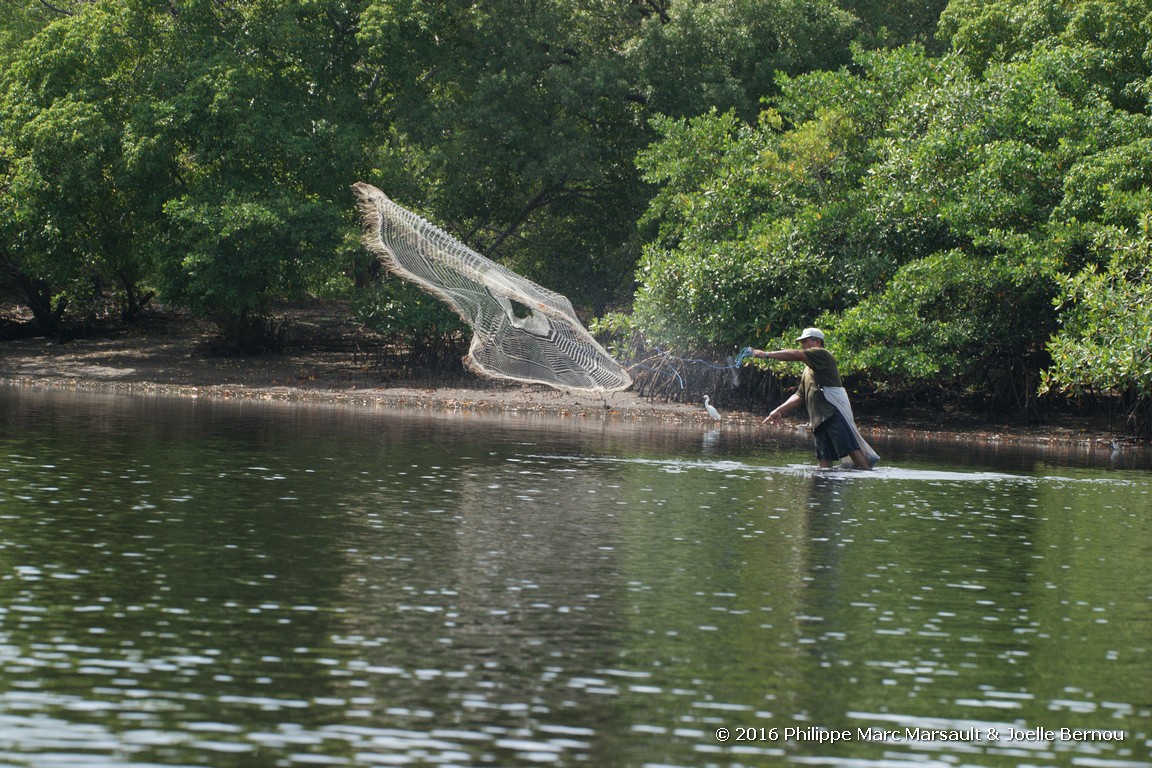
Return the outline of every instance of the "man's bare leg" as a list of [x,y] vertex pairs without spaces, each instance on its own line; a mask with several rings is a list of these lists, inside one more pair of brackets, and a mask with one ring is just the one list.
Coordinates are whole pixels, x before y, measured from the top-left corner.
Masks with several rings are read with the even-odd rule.
[[856,469],[866,470],[870,470],[873,468],[862,450],[857,449],[850,452],[849,455]]

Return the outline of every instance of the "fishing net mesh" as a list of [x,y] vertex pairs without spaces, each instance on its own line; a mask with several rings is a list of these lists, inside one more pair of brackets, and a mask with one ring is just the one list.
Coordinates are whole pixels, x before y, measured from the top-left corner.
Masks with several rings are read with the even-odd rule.
[[387,269],[447,303],[474,331],[465,364],[476,373],[494,378],[543,384],[562,390],[611,393],[631,386],[631,377],[581,325],[568,298],[542,287],[475,252],[429,222],[393,202],[379,190],[365,183],[353,184],[366,228],[365,245],[384,262]]

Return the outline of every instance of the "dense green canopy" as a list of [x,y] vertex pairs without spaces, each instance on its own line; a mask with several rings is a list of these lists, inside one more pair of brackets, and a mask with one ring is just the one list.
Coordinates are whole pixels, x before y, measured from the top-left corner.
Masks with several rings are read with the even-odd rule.
[[909,392],[942,387],[973,392],[1008,408],[1028,408],[1043,377],[1046,391],[1124,393],[1137,429],[1149,435],[1152,347],[1143,320],[1149,277],[1134,254],[1146,252],[1152,183],[1150,97],[1152,93],[1152,13],[1140,3],[1035,3],[1030,7],[983,2],[949,4],[941,29],[952,36],[953,49],[937,57],[914,45],[888,50],[857,50],[852,66],[776,79],[779,90],[754,124],[728,111],[654,122],[662,137],[638,156],[641,169],[657,189],[645,219],[652,225],[638,273],[640,284],[631,315],[608,318],[603,327],[639,331],[643,339],[680,349],[734,350],[744,345],[785,345],[798,328],[818,323],[835,341],[844,369],[890,391]]
[[414,337],[457,326],[389,280],[375,280],[360,245],[350,184],[366,180],[435,221],[477,250],[570,297],[584,316],[618,333],[623,355],[635,341],[697,356],[785,342],[799,327],[819,322],[830,335],[847,371],[883,390],[905,392],[944,387],[1017,408],[1038,393],[1120,393],[1145,433],[1152,399],[1152,343],[1147,334],[1149,213],[1152,209],[1152,11],[1141,0],[967,0],[882,3],[859,0],[491,0],[432,3],[415,0],[55,0],[13,0],[0,6],[0,291],[30,308],[41,331],[55,335],[113,313],[130,322],[153,295],[216,320],[228,342],[240,348],[261,343],[269,301],[307,292],[358,296],[367,316]]

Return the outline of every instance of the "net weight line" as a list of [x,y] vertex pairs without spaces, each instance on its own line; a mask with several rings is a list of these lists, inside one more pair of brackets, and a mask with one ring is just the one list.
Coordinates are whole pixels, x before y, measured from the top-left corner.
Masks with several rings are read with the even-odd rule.
[[[678,357],[669,352],[656,348],[657,355],[649,360],[659,360],[658,365],[652,366],[641,362],[628,366],[632,369],[640,369],[668,375],[676,380],[681,390],[686,389],[685,379],[680,371],[680,367],[687,365],[703,366],[714,371],[730,371],[729,376],[733,387],[738,386],[739,371],[743,367],[744,361],[752,355],[753,347],[744,347],[735,359],[728,357],[729,362],[724,365],[718,365],[703,359],[691,359]],[[679,367],[672,364],[673,360],[679,363]]]
[[630,376],[580,323],[569,300],[480,255],[418,215],[396,204],[377,188],[361,182],[353,185],[365,227],[364,244],[392,273],[411,282],[448,304],[473,330],[473,337],[464,364],[481,376],[527,383],[539,383],[564,391],[606,393],[624,390],[633,384]]

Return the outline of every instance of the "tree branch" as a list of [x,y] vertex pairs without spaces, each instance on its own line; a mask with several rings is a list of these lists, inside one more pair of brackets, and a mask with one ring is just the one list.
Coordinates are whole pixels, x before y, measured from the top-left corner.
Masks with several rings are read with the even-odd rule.
[[70,16],[75,15],[72,11],[59,7],[50,3],[46,0],[39,0],[42,6],[52,12],[63,15]]

